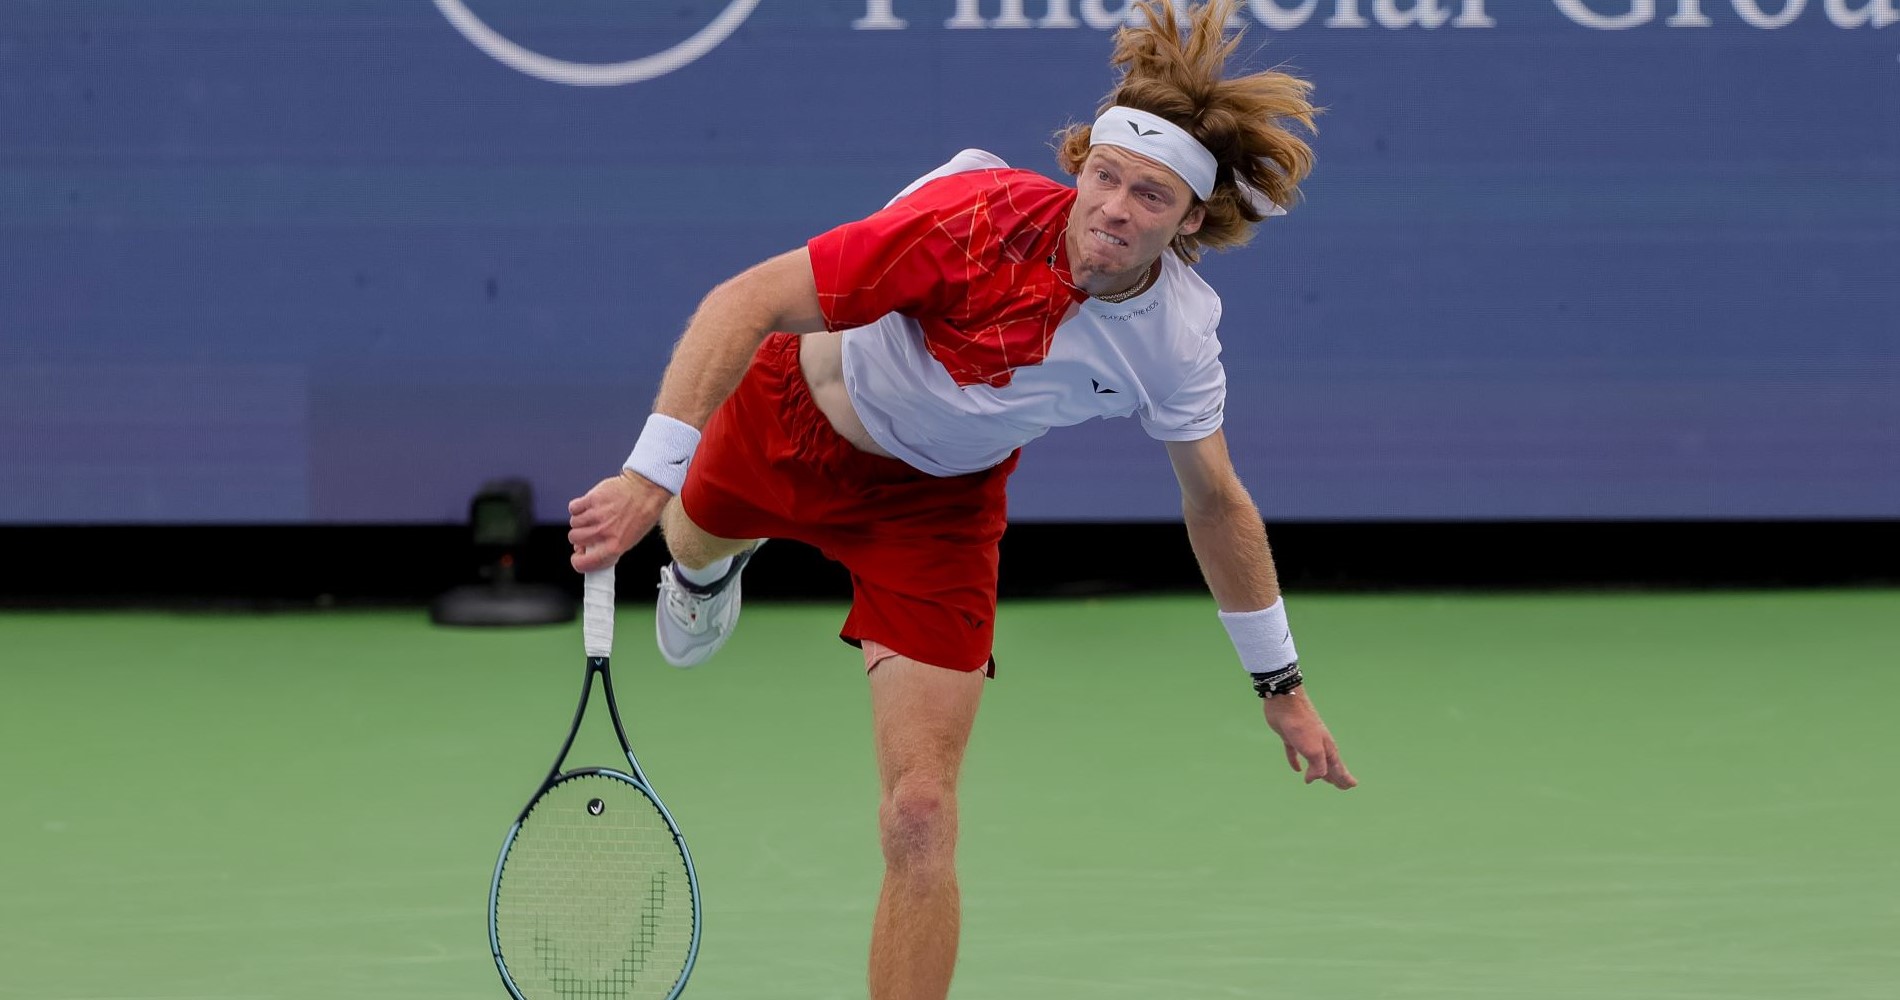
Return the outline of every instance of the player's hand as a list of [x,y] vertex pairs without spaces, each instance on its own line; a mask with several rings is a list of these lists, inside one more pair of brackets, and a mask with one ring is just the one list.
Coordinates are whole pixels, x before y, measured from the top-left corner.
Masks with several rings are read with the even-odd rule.
[[657,523],[671,494],[665,489],[630,471],[623,470],[621,474],[601,481],[586,494],[569,502],[570,528],[568,539],[574,550],[570,561],[575,570],[582,573],[594,572],[614,565],[619,557],[638,543]]
[[1282,740],[1287,761],[1295,772],[1300,772],[1303,758],[1305,762],[1305,782],[1325,781],[1342,790],[1353,788],[1357,783],[1345,766],[1332,736],[1304,691],[1296,690],[1289,694],[1263,700],[1266,722]]

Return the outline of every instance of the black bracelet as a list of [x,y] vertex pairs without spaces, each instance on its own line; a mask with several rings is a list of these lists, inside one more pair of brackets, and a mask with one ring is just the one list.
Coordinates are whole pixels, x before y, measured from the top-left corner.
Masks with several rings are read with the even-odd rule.
[[1250,674],[1254,691],[1261,699],[1268,699],[1288,694],[1299,688],[1304,683],[1297,660],[1281,670],[1266,674]]

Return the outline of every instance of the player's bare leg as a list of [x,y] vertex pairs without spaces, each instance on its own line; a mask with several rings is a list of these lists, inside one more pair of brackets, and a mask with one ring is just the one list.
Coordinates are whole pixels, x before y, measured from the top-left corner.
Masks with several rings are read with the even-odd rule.
[[680,501],[675,497],[667,503],[661,518],[661,527],[668,550],[674,560],[684,567],[695,570],[702,569],[722,558],[734,555],[756,545],[756,540],[735,540],[716,537],[699,528],[686,514]]
[[947,994],[955,964],[960,926],[960,897],[955,868],[958,775],[985,679],[982,671],[966,673],[930,666],[902,656],[880,662],[869,674],[874,716],[874,732],[882,789],[879,818],[886,869],[872,933],[869,978],[871,1000],[942,1000]]

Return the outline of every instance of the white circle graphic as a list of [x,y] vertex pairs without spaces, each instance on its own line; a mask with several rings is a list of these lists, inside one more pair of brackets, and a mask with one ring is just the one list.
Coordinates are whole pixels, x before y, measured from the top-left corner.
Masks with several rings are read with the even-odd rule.
[[749,17],[761,0],[731,0],[718,16],[690,37],[665,50],[636,59],[613,63],[582,63],[552,58],[528,49],[501,35],[476,16],[462,0],[434,0],[435,5],[454,27],[482,52],[517,71],[546,81],[576,86],[614,86],[643,81],[669,73],[693,62],[724,41]]

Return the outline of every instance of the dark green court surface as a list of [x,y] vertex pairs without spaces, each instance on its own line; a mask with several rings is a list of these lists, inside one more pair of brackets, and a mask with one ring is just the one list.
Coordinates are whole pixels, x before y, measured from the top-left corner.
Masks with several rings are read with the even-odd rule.
[[[1292,598],[1293,618],[1313,689],[1363,787],[1349,793],[1301,785],[1285,766],[1204,597],[1006,605],[999,632],[1000,679],[990,686],[966,770],[963,852],[966,936],[954,997],[1034,1000],[1234,998],[1496,1000],[1890,1000],[1900,993],[1900,593]],[[264,615],[9,614],[0,626],[0,996],[36,1000],[177,1000],[502,997],[484,930],[488,881],[504,831],[547,767],[568,721],[582,666],[578,626],[513,632],[438,630],[419,611]],[[665,668],[651,652],[650,609],[624,605],[616,677],[635,748],[690,841],[704,878],[705,945],[686,998],[862,998],[863,959],[879,865],[866,693],[855,653],[834,639],[840,607],[755,606],[721,658],[691,673]],[[613,762],[612,742],[596,729],[570,761]]]

